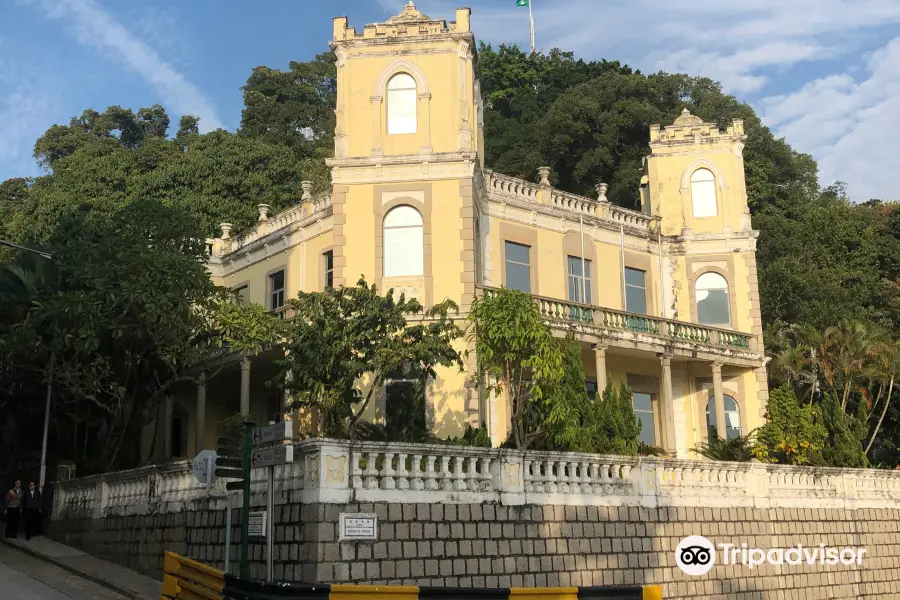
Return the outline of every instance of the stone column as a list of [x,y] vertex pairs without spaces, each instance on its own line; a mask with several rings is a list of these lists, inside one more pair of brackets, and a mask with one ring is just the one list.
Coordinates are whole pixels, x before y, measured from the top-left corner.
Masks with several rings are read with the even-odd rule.
[[595,361],[598,392],[598,398],[602,398],[602,395],[607,386],[606,350],[608,346],[597,344],[593,346],[593,348],[595,355]]
[[240,411],[242,415],[249,415],[250,411],[250,360],[245,357],[240,360],[241,376]]
[[206,410],[206,375],[204,371],[199,378],[197,388],[197,399],[195,421],[195,454],[204,449],[205,442]]
[[423,145],[421,149],[421,154],[430,154],[432,151],[430,131],[430,105],[431,93],[420,93],[418,96],[423,119]]
[[661,369],[661,379],[660,383],[661,389],[660,407],[662,428],[661,437],[662,444],[665,449],[671,452],[676,450],[675,439],[674,404],[672,386],[671,356],[665,355],[660,355]]
[[166,458],[170,458],[172,454],[172,431],[174,404],[173,396],[167,392],[164,402],[164,433],[163,438],[164,446],[162,456]]
[[725,439],[727,435],[726,424],[726,419],[724,403],[724,396],[722,378],[722,363],[714,362],[712,365],[715,413],[716,415],[716,424],[717,434],[720,439]]
[[374,96],[370,98],[372,105],[373,137],[372,150],[372,155],[379,156],[383,155],[382,142],[382,114],[383,96]]

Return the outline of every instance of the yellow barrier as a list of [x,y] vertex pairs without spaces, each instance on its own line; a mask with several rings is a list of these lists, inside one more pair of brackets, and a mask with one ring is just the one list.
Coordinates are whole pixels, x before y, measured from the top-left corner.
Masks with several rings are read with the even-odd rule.
[[662,590],[662,586],[648,586],[643,587],[643,600],[663,600]]
[[165,574],[163,583],[161,600],[223,600],[222,592],[224,585],[224,573],[218,570],[198,562],[185,558],[173,553],[166,552],[164,563]]

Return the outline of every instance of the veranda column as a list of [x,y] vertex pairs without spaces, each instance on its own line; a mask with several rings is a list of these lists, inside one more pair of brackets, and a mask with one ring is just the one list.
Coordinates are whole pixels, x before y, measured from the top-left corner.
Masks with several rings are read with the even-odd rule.
[[206,410],[206,372],[200,374],[198,382],[197,391],[196,419],[195,428],[195,454],[204,449]]
[[241,384],[240,407],[240,411],[242,415],[249,415],[250,411],[250,361],[247,357],[242,358],[240,363],[241,371]]
[[594,351],[598,393],[598,398],[602,398],[602,395],[607,386],[606,349],[607,351],[607,346],[598,344],[593,346]]
[[724,403],[724,396],[722,378],[722,364],[718,362],[712,363],[713,383],[716,421],[716,425],[717,434],[720,439],[725,439],[727,435],[726,424],[726,419]]
[[662,443],[666,450],[670,451],[676,451],[674,428],[675,430],[672,384],[671,356],[665,355],[660,355],[661,369],[661,400],[660,404],[662,427]]

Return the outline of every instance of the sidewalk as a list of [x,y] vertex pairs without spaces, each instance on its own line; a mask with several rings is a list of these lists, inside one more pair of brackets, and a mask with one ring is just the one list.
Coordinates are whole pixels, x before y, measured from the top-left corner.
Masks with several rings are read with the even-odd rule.
[[70,572],[82,578],[103,586],[134,600],[160,600],[162,585],[160,581],[156,581],[119,565],[93,557],[79,550],[51,540],[41,535],[28,541],[21,539],[2,539],[3,543]]

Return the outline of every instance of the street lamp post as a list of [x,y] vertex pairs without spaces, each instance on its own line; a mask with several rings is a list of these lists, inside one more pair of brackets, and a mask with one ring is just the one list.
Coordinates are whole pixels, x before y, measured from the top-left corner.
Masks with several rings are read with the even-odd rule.
[[[42,446],[40,470],[39,488],[42,494],[46,479],[47,453],[52,391],[52,380],[55,363],[55,353],[51,352],[47,378],[45,409],[43,428]],[[0,244],[8,246],[20,250],[33,253],[52,261],[52,254],[29,248],[22,246],[0,239]]]

